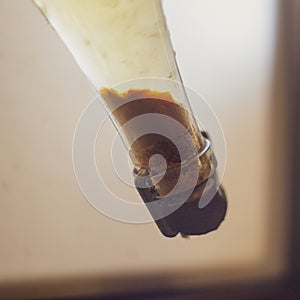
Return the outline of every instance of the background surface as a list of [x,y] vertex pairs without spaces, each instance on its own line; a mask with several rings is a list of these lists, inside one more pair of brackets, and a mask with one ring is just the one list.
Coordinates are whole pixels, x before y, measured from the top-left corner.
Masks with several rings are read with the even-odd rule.
[[[218,282],[250,281],[283,276],[286,269],[286,237],[284,233],[287,224],[286,205],[287,197],[285,159],[285,105],[286,101],[284,67],[277,4],[276,0],[232,0],[222,1],[210,0],[164,1],[164,7],[179,65],[185,84],[203,95],[214,109],[221,122],[227,143],[228,159],[224,181],[229,203],[227,218],[217,231],[201,237],[167,239],[163,237],[153,223],[140,225],[126,224],[112,220],[98,213],[85,199],[77,186],[72,167],[72,140],[76,123],[83,109],[96,94],[52,28],[29,0],[0,0],[0,93],[1,97],[0,122],[0,293],[13,296],[67,295],[73,293],[112,293],[116,291],[214,284]],[[119,183],[104,157],[108,179],[114,183],[116,191],[139,202],[138,194]],[[113,133],[112,125],[107,132],[107,138]],[[106,141],[98,141],[100,149]]]

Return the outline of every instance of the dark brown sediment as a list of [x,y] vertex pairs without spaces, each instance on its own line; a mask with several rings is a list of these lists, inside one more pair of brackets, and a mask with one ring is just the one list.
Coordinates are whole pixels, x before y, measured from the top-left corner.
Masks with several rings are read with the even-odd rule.
[[[186,131],[180,130],[174,133],[172,128],[165,128],[170,134],[172,140],[164,136],[150,133],[141,137],[131,144],[131,152],[133,160],[136,167],[147,167],[149,159],[153,154],[158,153],[162,154],[168,163],[172,164],[181,163],[178,151],[175,144],[180,145],[187,153],[192,148],[199,151],[204,147],[205,141],[201,135],[192,117],[186,109],[179,103],[175,100],[169,92],[160,92],[147,89],[133,89],[123,93],[118,93],[115,89],[102,88],[100,93],[109,111],[113,112],[113,117],[120,128],[127,122],[135,117],[152,113],[164,115],[169,117],[178,122]],[[122,132],[129,141],[133,140],[134,132]],[[166,127],[170,126],[168,122],[161,122],[161,127]],[[190,136],[185,136],[187,131]]]
[[[183,205],[169,215],[155,221],[161,232],[166,236],[171,237],[180,232],[183,236],[203,234],[216,229],[225,217],[227,205],[226,198],[222,187],[219,188],[218,181],[215,171],[217,163],[210,148],[202,155],[198,155],[206,148],[207,137],[200,132],[189,112],[173,98],[169,92],[160,92],[147,89],[132,89],[120,94],[116,90],[104,88],[100,90],[100,93],[117,126],[121,128],[129,121],[138,116],[150,114],[158,114],[169,117],[178,122],[184,130],[173,130],[169,122],[159,122],[161,128],[166,130],[169,134],[168,138],[162,134],[150,133],[144,134],[135,140],[135,132],[139,128],[132,127],[122,132],[124,137],[130,145],[130,153],[136,176],[135,182],[137,189],[146,205],[151,202],[167,196],[173,204],[184,199]],[[150,174],[149,161],[154,154],[161,154],[167,163],[167,167],[161,180],[155,183],[155,175],[159,176],[161,169],[161,164],[151,165],[151,179],[143,180]],[[215,192],[210,202],[203,208],[199,208],[199,201],[204,191]],[[153,210],[148,207],[154,219],[165,210],[168,210],[167,204]],[[183,162],[178,149],[178,145],[185,156],[190,158]],[[190,195],[185,198],[185,193],[190,190]],[[176,185],[176,193],[172,193]],[[141,185],[149,187],[140,188]]]

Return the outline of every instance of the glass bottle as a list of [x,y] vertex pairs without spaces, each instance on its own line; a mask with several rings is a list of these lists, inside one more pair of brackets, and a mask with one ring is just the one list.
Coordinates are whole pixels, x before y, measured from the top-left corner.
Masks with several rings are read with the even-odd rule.
[[[193,116],[179,72],[160,0],[33,0],[62,39],[87,77],[98,91],[130,154],[134,169],[136,187],[149,209],[161,232],[170,238],[180,232],[184,236],[206,233],[217,228],[224,218],[227,206],[224,192],[218,181],[215,171],[217,164],[210,146],[210,140],[206,133],[201,132]],[[203,208],[199,208],[199,200],[204,193],[212,195],[209,204]]]

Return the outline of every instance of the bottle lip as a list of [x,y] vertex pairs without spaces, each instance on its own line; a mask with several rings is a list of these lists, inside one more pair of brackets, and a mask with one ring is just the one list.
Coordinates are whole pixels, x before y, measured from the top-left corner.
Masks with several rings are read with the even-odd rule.
[[[204,141],[204,147],[201,148],[196,154],[192,155],[180,163],[173,164],[167,167],[166,169],[158,171],[157,171],[149,176],[154,177],[159,177],[163,175],[164,173],[169,171],[180,166],[182,168],[186,168],[196,160],[201,161],[202,164],[202,159],[203,159],[205,160],[203,161],[208,163],[211,159],[213,155],[211,148],[211,142],[209,138],[207,137],[203,137]],[[149,175],[149,168],[145,167],[138,168],[140,169],[135,168],[133,173],[134,177],[146,175]],[[140,174],[142,173],[143,175]]]

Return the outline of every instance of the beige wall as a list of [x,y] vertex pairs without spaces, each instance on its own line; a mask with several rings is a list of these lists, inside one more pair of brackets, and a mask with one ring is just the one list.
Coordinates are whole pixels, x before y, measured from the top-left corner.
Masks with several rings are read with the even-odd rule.
[[[21,295],[46,295],[73,292],[107,292],[114,289],[149,288],[153,285],[168,287],[190,284],[200,284],[281,276],[285,268],[285,193],[284,142],[284,80],[277,38],[276,0],[200,0],[166,0],[164,5],[179,63],[185,83],[203,95],[215,110],[222,124],[227,143],[228,158],[224,184],[228,195],[229,207],[225,222],[216,232],[187,240],[177,237],[173,239],[164,238],[153,224],[134,225],[114,221],[98,213],[85,199],[80,192],[73,173],[71,151],[74,129],[79,115],[95,93],[55,33],[30,0],[0,0],[0,142],[0,294]],[[150,281],[123,281],[131,276],[141,277],[148,274],[153,276]],[[140,200],[134,190],[125,190],[134,201]],[[116,181],[116,188],[123,190],[122,184]],[[111,127],[107,132],[107,137],[113,132]],[[113,182],[113,173],[107,172]]]

